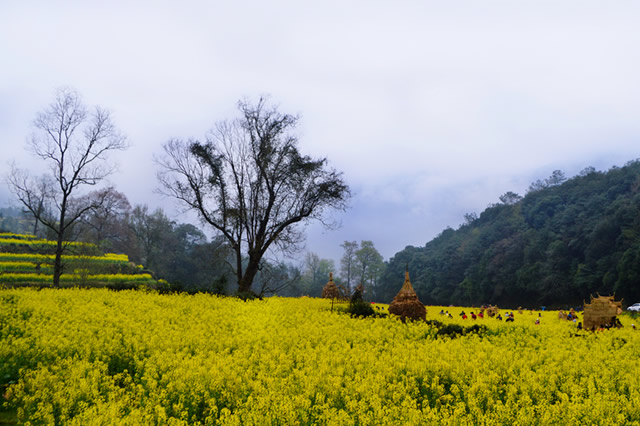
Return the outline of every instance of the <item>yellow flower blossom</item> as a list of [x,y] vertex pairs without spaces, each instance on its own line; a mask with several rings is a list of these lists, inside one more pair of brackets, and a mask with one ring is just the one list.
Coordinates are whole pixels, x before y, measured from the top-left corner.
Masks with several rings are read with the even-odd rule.
[[[579,331],[574,323],[557,319],[557,312],[542,312],[539,326],[534,323],[540,312],[516,314],[513,324],[493,319],[464,320],[458,315],[463,308],[428,307],[427,319],[465,326],[481,324],[480,332],[454,336],[440,336],[435,322],[403,323],[393,317],[358,319],[333,311],[328,300],[276,298],[250,302],[208,295],[165,295],[149,292],[66,289],[56,290],[9,289],[0,291],[0,385],[6,386],[7,407],[17,410],[19,422],[78,424],[109,424],[338,425],[511,424],[640,424],[640,333],[627,326],[634,320],[623,315],[624,328],[597,333]],[[450,311],[453,319],[436,314],[441,308]]]

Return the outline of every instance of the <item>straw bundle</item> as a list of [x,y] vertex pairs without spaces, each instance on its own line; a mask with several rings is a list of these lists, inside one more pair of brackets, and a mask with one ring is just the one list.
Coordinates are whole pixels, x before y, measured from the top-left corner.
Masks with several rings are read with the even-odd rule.
[[401,289],[394,298],[388,309],[389,313],[399,316],[404,321],[408,318],[413,320],[426,319],[426,310],[423,304],[419,300],[410,280],[408,270],[405,273],[405,280]]
[[493,305],[490,305],[486,310],[488,316],[493,318],[494,317],[499,313],[499,309],[497,306]]
[[324,286],[322,293],[322,298],[336,299],[340,297],[340,293],[338,289],[333,280],[333,275],[331,272],[329,275],[329,279],[328,283]]
[[616,316],[622,313],[621,301],[615,301],[613,296],[599,296],[596,298],[591,297],[591,303],[584,303],[584,328],[587,329],[600,328],[608,325],[613,326],[616,322]]

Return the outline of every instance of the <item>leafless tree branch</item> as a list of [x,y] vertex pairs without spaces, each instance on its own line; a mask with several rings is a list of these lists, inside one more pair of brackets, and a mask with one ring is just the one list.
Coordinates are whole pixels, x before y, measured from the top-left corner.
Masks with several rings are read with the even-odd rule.
[[54,265],[54,286],[58,286],[62,271],[61,256],[66,247],[70,229],[83,215],[101,205],[106,199],[79,195],[77,189],[85,185],[92,186],[97,184],[112,173],[115,169],[108,162],[108,153],[115,150],[122,150],[127,147],[126,140],[113,124],[109,111],[96,107],[90,114],[83,104],[78,93],[70,89],[59,89],[55,99],[44,111],[38,113],[33,123],[35,129],[28,142],[28,147],[34,155],[49,164],[51,173],[38,179],[33,178],[27,173],[14,166],[7,180],[11,191],[36,220],[51,230],[57,236],[56,257]]
[[[240,292],[250,291],[252,281],[260,267],[263,256],[272,246],[284,251],[295,250],[304,238],[302,225],[310,220],[322,220],[328,209],[345,209],[350,192],[340,173],[328,168],[326,159],[315,159],[301,155],[298,149],[298,138],[292,133],[300,117],[280,113],[262,97],[255,106],[244,101],[237,104],[242,116],[236,120],[217,123],[202,142],[195,140],[170,140],[164,146],[165,155],[156,160],[162,170],[157,174],[164,193],[179,200],[199,214],[200,218],[222,234],[228,241],[236,256],[236,272]],[[248,261],[243,271],[242,257],[246,254]]]

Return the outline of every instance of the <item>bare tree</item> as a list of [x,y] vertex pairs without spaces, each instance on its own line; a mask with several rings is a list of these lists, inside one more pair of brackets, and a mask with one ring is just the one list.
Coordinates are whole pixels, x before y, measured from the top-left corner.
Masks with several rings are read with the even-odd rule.
[[133,256],[133,259],[148,268],[156,271],[160,269],[163,258],[167,258],[166,254],[169,250],[170,243],[169,238],[174,232],[176,223],[167,217],[163,210],[159,208],[150,213],[147,206],[136,205],[129,216],[129,222],[128,226],[135,236],[137,249],[137,254]]
[[356,241],[344,241],[344,243],[340,245],[344,249],[344,253],[340,261],[341,271],[343,279],[346,281],[346,287],[349,293],[351,292],[351,282],[354,276],[355,271],[356,253],[358,249],[358,245]]
[[81,234],[81,240],[92,242],[99,246],[104,250],[112,248],[114,242],[122,243],[123,235],[123,229],[126,225],[126,218],[129,214],[131,210],[131,206],[127,198],[123,193],[116,191],[112,185],[92,192],[86,196],[101,201],[100,206],[79,219],[82,225]]
[[264,262],[260,270],[259,279],[259,286],[260,288],[257,294],[261,299],[266,293],[275,294],[281,291],[295,283],[299,283],[301,276],[301,272],[297,267],[280,262],[273,263],[269,262]]
[[320,265],[321,259],[317,254],[312,252],[308,252],[305,256],[304,263],[304,269],[308,273],[312,287],[318,280],[318,276],[320,269]]
[[[293,251],[305,236],[298,225],[314,218],[321,221],[327,208],[345,209],[350,192],[340,173],[326,167],[327,159],[315,159],[301,155],[298,149],[298,139],[290,132],[296,127],[299,117],[278,112],[277,108],[267,106],[265,99],[260,99],[256,106],[239,101],[240,119],[219,122],[207,136],[205,142],[172,140],[164,145],[165,156],[156,160],[163,170],[157,175],[165,193],[176,198],[198,214],[201,219],[223,235],[228,241],[235,255],[235,269],[239,293],[251,292],[251,285],[266,252],[273,246],[285,251]],[[243,268],[243,256],[246,252],[248,262]]]
[[335,265],[333,260],[320,258],[316,253],[311,252],[307,252],[302,263],[301,290],[304,294],[314,297],[320,297],[324,286],[327,282],[330,273],[335,271]]
[[34,123],[35,131],[30,140],[28,145],[33,154],[50,165],[50,174],[39,178],[34,178],[14,165],[7,180],[10,188],[16,197],[37,221],[53,232],[57,240],[54,265],[53,285],[58,287],[63,268],[61,257],[67,246],[69,233],[73,225],[86,213],[101,206],[106,197],[99,196],[91,197],[78,194],[83,186],[94,186],[113,172],[113,168],[107,161],[107,155],[114,150],[126,149],[125,139],[115,127],[108,111],[98,107],[88,110],[82,103],[79,94],[69,89],[60,89],[53,103],[36,117]]

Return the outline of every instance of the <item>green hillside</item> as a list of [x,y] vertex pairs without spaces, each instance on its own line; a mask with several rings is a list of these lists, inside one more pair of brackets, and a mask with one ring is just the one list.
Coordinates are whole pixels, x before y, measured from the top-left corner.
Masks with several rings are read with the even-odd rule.
[[467,223],[456,230],[447,229],[423,247],[407,247],[392,258],[381,281],[387,283],[380,298],[389,301],[402,285],[402,272],[408,263],[415,289],[423,302],[431,304],[471,304],[494,303],[506,306],[551,306],[578,305],[592,293],[615,294],[629,304],[640,301],[640,161],[634,161],[621,168],[615,167],[606,172],[600,172],[588,167],[578,176],[565,180],[561,172],[555,172],[548,180],[534,182],[524,198],[510,192],[501,197],[501,203],[489,207],[477,217],[469,216]]
[[[77,286],[86,287],[132,288],[142,284],[152,285],[156,283],[150,274],[144,272],[142,266],[131,263],[126,255],[110,253],[101,254],[96,246],[92,244],[71,242],[67,248],[67,255],[63,256],[63,273],[61,277],[61,285],[67,287]],[[0,285],[9,286],[50,286],[53,281],[53,269],[55,242],[26,234],[0,233]]]

